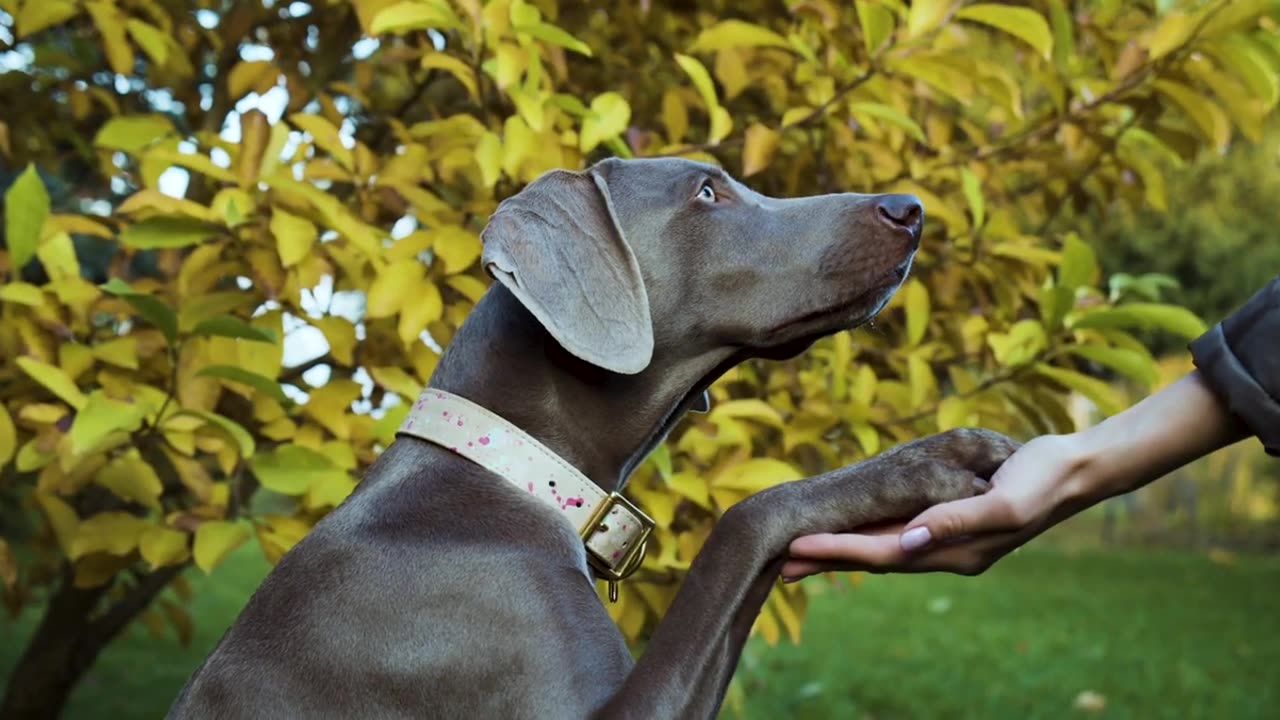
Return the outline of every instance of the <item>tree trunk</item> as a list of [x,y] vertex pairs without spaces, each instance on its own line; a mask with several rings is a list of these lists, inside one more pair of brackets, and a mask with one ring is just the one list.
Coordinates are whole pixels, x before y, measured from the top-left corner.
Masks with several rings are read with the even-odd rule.
[[58,720],[74,687],[83,677],[101,652],[186,566],[178,564],[144,575],[125,597],[104,613],[94,616],[110,584],[95,588],[76,588],[73,581],[74,572],[65,565],[60,587],[50,599],[40,623],[9,678],[3,699],[0,703],[0,718],[7,720]]

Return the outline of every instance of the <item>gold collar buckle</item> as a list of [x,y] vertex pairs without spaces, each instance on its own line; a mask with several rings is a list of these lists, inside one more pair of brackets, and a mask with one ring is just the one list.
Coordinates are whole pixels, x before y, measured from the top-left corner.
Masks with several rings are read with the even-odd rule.
[[641,530],[636,540],[626,549],[624,554],[615,565],[598,555],[587,545],[589,562],[598,577],[607,581],[609,585],[609,600],[617,603],[619,583],[630,576],[642,565],[647,549],[647,543],[655,525],[654,521],[618,492],[611,492],[579,533],[584,544],[588,543],[595,533],[605,530],[604,521],[615,506],[621,506],[631,513],[639,521]]

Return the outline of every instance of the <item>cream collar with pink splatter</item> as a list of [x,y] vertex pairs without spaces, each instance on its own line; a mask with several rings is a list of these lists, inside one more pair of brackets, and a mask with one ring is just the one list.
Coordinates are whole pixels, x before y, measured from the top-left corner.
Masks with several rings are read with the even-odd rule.
[[653,521],[618,493],[607,493],[557,454],[502,417],[460,396],[427,388],[411,408],[397,432],[432,442],[468,459],[503,478],[560,512],[576,528],[588,551],[588,558],[596,574],[610,583],[610,598],[617,601],[617,583],[635,571],[643,560]]

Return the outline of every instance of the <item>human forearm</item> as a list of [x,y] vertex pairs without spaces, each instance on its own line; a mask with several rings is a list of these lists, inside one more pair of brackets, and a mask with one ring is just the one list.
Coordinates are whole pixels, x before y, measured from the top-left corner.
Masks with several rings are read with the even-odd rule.
[[1194,371],[1176,382],[1105,421],[1073,436],[1081,462],[1081,472],[1076,476],[1083,485],[1081,491],[1095,501],[1134,490],[1198,458],[1246,437],[1249,432],[1212,391],[1199,371]]

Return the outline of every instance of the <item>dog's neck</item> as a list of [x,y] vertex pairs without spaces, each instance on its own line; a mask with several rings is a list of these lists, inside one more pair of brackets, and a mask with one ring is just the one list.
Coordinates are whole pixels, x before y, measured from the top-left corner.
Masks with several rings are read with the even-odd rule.
[[620,490],[630,473],[654,449],[691,405],[705,384],[732,365],[727,350],[721,358],[712,352],[686,358],[659,344],[649,369],[628,377],[602,370],[567,353],[505,288],[495,283],[479,302],[447,346],[429,386],[465,397],[508,420],[560,455],[606,491]]

